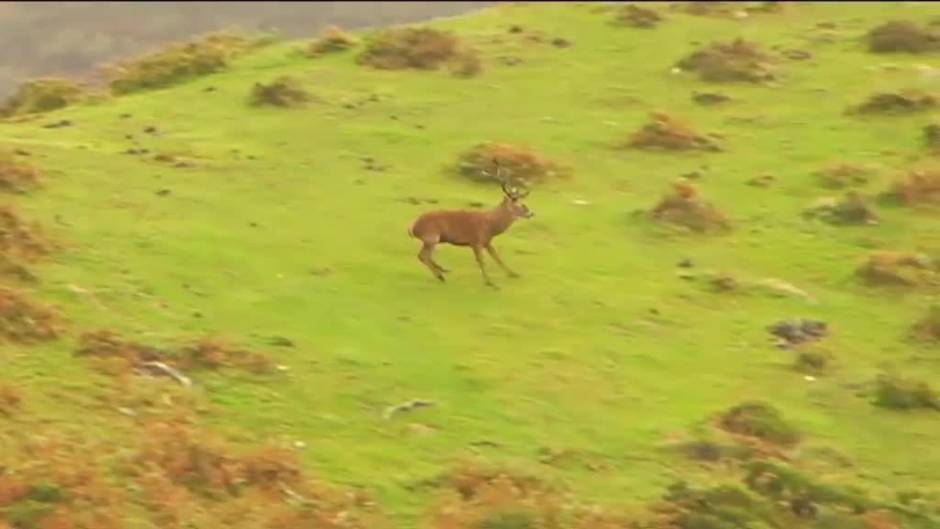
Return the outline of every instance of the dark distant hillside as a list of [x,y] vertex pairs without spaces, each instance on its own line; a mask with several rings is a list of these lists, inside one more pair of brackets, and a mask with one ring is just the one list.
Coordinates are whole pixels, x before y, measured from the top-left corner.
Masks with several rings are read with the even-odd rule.
[[36,2],[0,2],[0,98],[9,95],[17,84],[27,78],[50,75],[80,75],[93,73],[97,65],[122,57],[136,54],[163,43],[214,30],[236,27],[251,30],[273,30],[290,37],[310,36],[329,24],[355,28],[412,22],[458,14],[491,5],[495,2]]

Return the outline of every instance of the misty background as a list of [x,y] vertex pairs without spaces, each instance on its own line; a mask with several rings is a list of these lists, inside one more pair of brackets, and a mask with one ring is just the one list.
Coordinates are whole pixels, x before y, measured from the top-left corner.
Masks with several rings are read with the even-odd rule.
[[21,81],[37,77],[58,76],[84,80],[94,80],[100,65],[150,51],[170,42],[184,40],[207,32],[228,29],[274,32],[286,38],[312,37],[331,23],[351,29],[417,22],[444,16],[451,16],[494,5],[501,2],[0,2],[0,99],[11,95]]

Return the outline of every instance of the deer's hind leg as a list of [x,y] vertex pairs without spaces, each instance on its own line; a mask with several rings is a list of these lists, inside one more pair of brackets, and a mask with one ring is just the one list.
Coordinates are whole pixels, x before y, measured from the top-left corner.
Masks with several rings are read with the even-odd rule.
[[422,241],[422,247],[418,254],[418,258],[432,273],[436,278],[443,282],[446,280],[441,269],[433,260],[431,256],[434,248],[437,243],[428,241]]

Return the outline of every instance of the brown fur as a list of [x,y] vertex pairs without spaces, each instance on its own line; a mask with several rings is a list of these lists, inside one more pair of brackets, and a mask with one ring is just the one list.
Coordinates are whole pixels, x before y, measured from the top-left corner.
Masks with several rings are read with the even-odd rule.
[[434,276],[441,281],[445,281],[444,274],[449,272],[433,260],[432,253],[436,245],[442,243],[472,248],[486,285],[494,286],[487,273],[483,262],[482,253],[484,248],[490,255],[511,278],[519,276],[504,264],[492,246],[492,238],[505,232],[517,218],[529,218],[534,216],[521,201],[521,197],[506,191],[506,196],[499,205],[485,211],[471,210],[436,210],[425,213],[418,217],[409,231],[409,235],[422,241],[422,246],[417,258],[429,268]]

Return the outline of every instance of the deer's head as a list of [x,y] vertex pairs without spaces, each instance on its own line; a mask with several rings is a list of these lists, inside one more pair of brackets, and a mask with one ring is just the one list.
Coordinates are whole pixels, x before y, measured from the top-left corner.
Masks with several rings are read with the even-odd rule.
[[529,195],[529,190],[522,191],[514,187],[510,187],[507,178],[504,177],[501,166],[494,159],[494,164],[496,168],[495,178],[500,182],[504,197],[500,207],[509,213],[512,219],[516,219],[520,218],[527,219],[533,217],[534,213],[521,201]]

